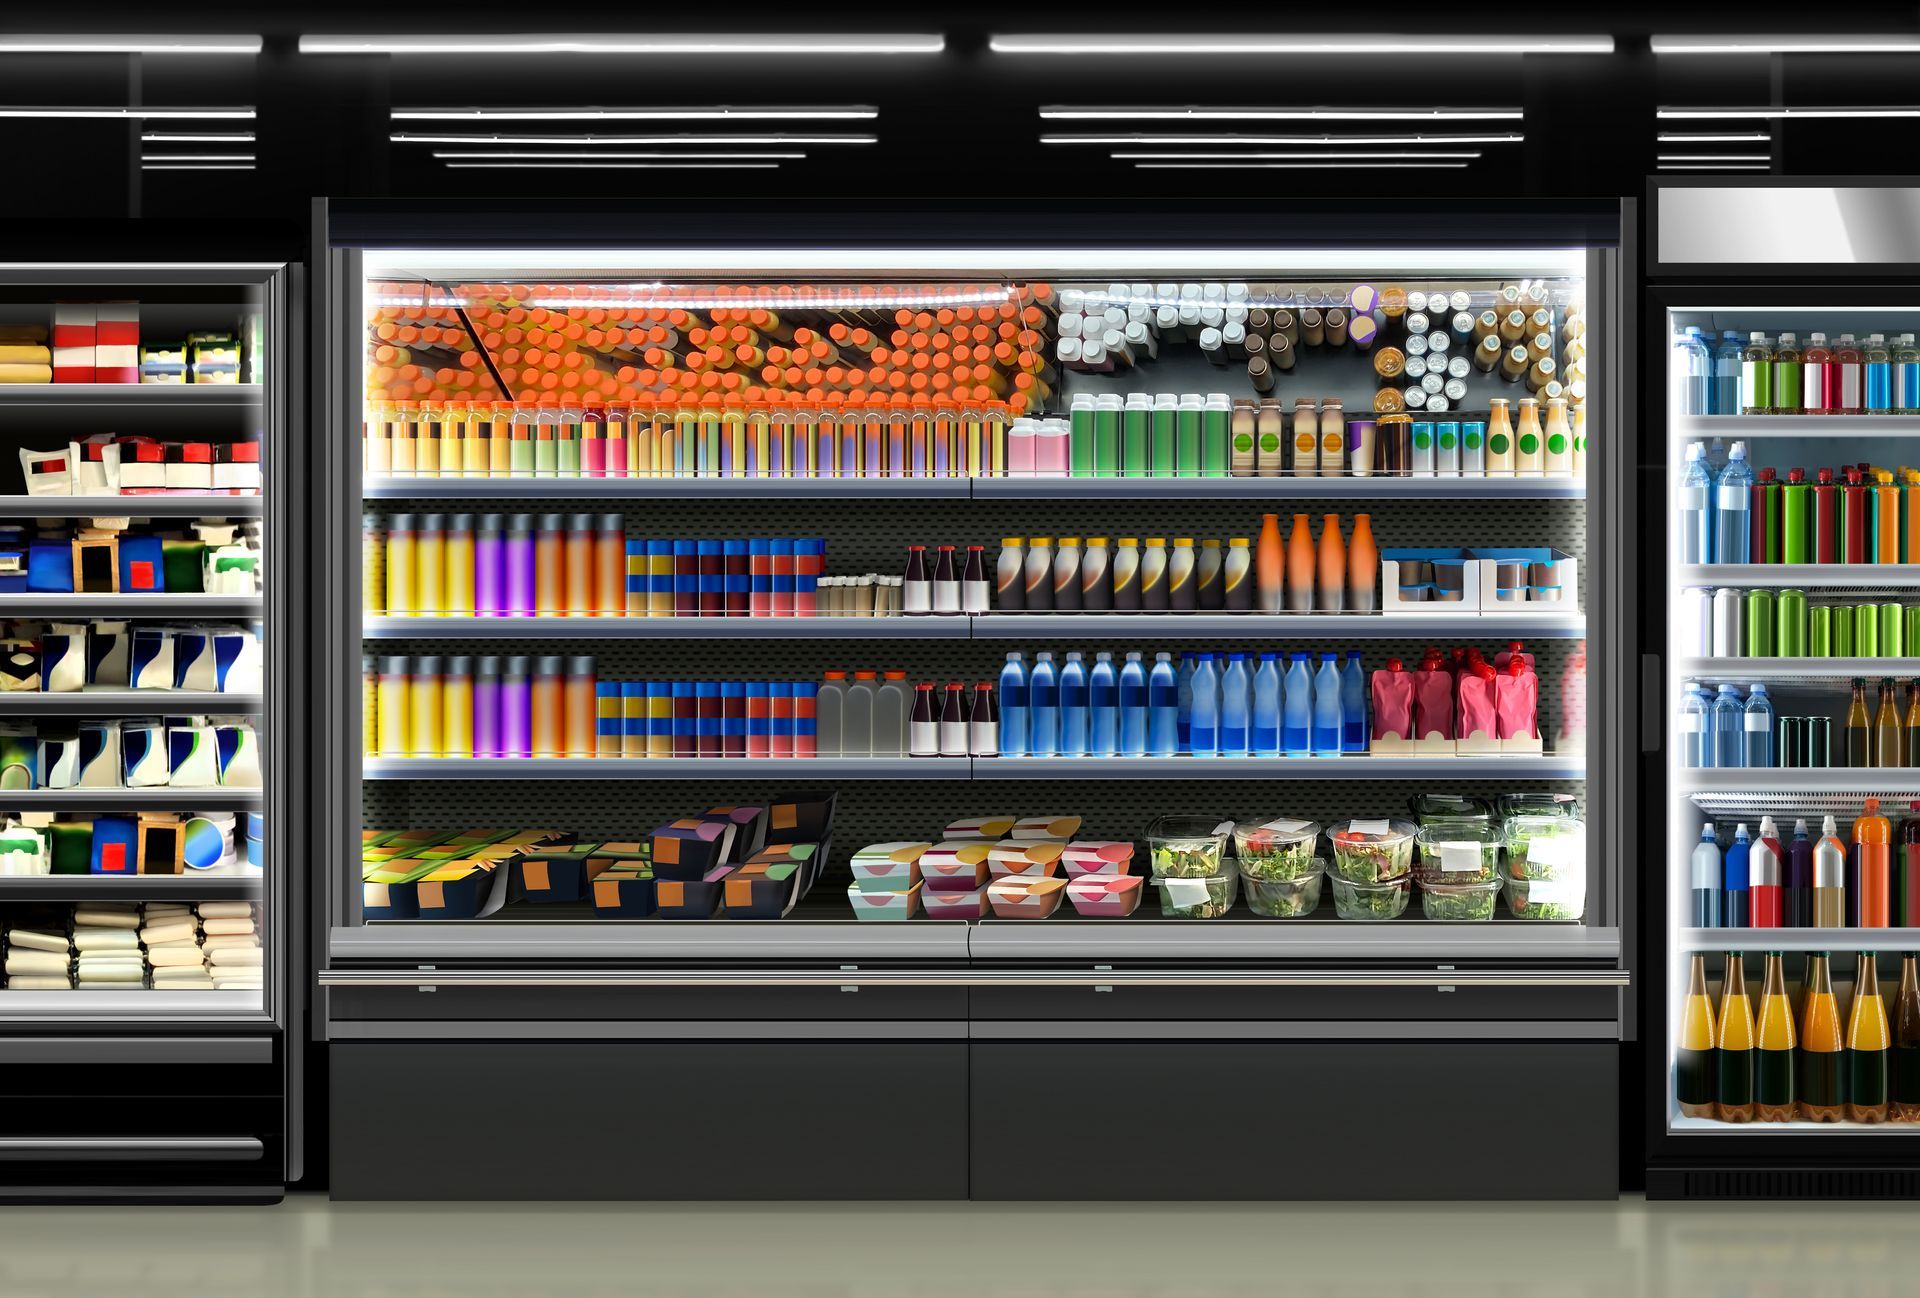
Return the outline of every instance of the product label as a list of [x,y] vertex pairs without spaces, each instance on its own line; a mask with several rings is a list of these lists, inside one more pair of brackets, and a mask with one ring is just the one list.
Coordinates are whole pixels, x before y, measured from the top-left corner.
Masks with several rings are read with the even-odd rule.
[[1738,485],[1729,486],[1723,485],[1717,488],[1715,500],[1719,509],[1745,513],[1749,508],[1748,488]]
[[1443,843],[1438,845],[1442,872],[1478,872],[1483,867],[1480,844],[1469,843]]
[[1556,455],[1565,453],[1567,449],[1567,440],[1564,435],[1556,433],[1548,435],[1547,444],[1549,452]]
[[1357,835],[1384,835],[1391,832],[1390,821],[1383,819],[1377,820],[1352,820],[1348,826],[1348,832]]
[[1285,833],[1298,833],[1306,828],[1311,822],[1293,819],[1282,818],[1267,822],[1262,828],[1275,830]]
[[1211,899],[1206,879],[1172,878],[1163,880],[1169,902],[1181,908],[1207,905]]
[[1679,502],[1681,510],[1702,511],[1708,507],[1708,488],[1704,486],[1682,487],[1679,496]]
[[1258,444],[1260,455],[1277,455],[1281,445],[1278,434],[1269,432],[1260,435]]
[[1700,733],[1703,729],[1703,717],[1697,713],[1682,713],[1680,721],[1680,729],[1682,733]]
[[1463,445],[1470,450],[1479,450],[1483,443],[1483,436],[1475,427],[1469,426],[1463,437]]
[[1531,455],[1537,453],[1539,449],[1539,438],[1532,433],[1522,433],[1519,438],[1518,445],[1522,454]]
[[1508,454],[1511,448],[1511,442],[1506,434],[1496,432],[1489,435],[1488,440],[1488,449],[1497,456]]
[[1430,449],[1433,443],[1430,427],[1423,426],[1416,428],[1413,434],[1413,443],[1416,448],[1423,450]]
[[1442,450],[1453,450],[1457,444],[1457,433],[1455,425],[1443,425],[1442,430],[1439,435],[1439,444]]
[[1768,733],[1772,730],[1769,717],[1762,713],[1755,713],[1749,712],[1744,715],[1745,730],[1749,732],[1762,733]]
[[1579,835],[1557,835],[1532,838],[1527,848],[1529,864],[1550,867],[1579,866],[1584,864],[1585,838]]
[[1585,880],[1577,878],[1567,879],[1537,879],[1528,881],[1526,900],[1528,904],[1558,905],[1583,908],[1585,891]]

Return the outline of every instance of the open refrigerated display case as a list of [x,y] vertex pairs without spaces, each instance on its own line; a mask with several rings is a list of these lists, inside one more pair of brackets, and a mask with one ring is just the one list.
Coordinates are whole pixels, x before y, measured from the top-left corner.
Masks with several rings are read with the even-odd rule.
[[1670,507],[1666,542],[1647,546],[1648,617],[1666,664],[1646,722],[1666,791],[1657,833],[1667,881],[1648,898],[1649,1044],[1648,1193],[1661,1197],[1842,1197],[1910,1193],[1917,1170],[1911,1059],[1920,1042],[1920,985],[1909,986],[1920,915],[1914,904],[1920,835],[1920,752],[1908,748],[1920,615],[1920,551],[1908,533],[1917,488],[1907,468],[1920,427],[1920,320],[1909,225],[1880,218],[1913,191],[1798,180],[1658,185],[1652,213],[1659,243],[1646,317],[1649,371],[1665,378],[1652,388],[1648,462]]
[[[1101,1197],[1611,1195],[1633,888],[1619,866],[1628,759],[1606,727],[1635,623],[1620,590],[1631,512],[1620,449],[1621,210],[1457,211],[1344,226],[1332,204],[1306,204],[1283,228],[1231,204],[1201,239],[1123,240],[1150,215],[1059,245],[1036,217],[981,227],[930,216],[907,238],[873,217],[792,215],[724,241],[695,221],[639,212],[579,219],[324,204],[327,378],[317,396],[328,496],[323,700],[329,871],[319,884],[335,1195]],[[1481,1182],[1480,1132],[1397,1109],[1378,1123],[1251,1125],[1217,1140],[1151,1105],[1115,1124],[1055,1123],[1044,1159],[1003,1098],[1114,1077],[1161,1097],[1198,1066],[1280,1094],[1370,1095],[1379,1076],[1434,1068],[1474,1090],[1532,1077],[1503,1119],[1558,1134]],[[1335,656],[1357,653],[1363,728],[1318,747],[1253,699],[1226,747],[1166,689],[1164,715],[1099,730],[1099,658],[1130,701],[1127,659],[1194,654],[1257,676],[1261,654]],[[807,1122],[684,1124],[617,1103],[583,1119],[527,1097],[617,1070],[771,1078]],[[1086,732],[1029,690],[1042,653],[1091,672]],[[871,1094],[914,1096],[928,1123],[903,1146]],[[396,1069],[435,1088],[433,1123],[382,1095]],[[1318,1151],[1314,1177],[1280,1185],[1270,1168]]]
[[0,1131],[0,1198],[276,1200],[299,1167],[294,1068],[306,992],[289,974],[289,856],[285,849],[283,699],[287,678],[284,472],[290,270],[282,263],[48,261],[0,265],[0,624],[5,660],[0,691],[0,853],[0,1045],[18,1118]]

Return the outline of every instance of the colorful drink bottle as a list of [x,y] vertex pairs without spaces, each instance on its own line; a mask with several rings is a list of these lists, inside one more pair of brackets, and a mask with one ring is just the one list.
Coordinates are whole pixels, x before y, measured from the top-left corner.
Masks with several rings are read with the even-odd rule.
[[1683,1116],[1707,1119],[1713,1118],[1715,1096],[1714,1011],[1707,987],[1704,953],[1691,955],[1688,988],[1682,1011],[1675,1075],[1676,1099]]
[[1879,811],[1879,799],[1869,796],[1865,799],[1863,814],[1853,824],[1852,837],[1858,860],[1858,901],[1856,926],[1863,928],[1885,928],[1890,926],[1891,862],[1891,825]]
[[1844,1121],[1846,1114],[1842,1090],[1844,1041],[1829,966],[1829,952],[1817,952],[1809,954],[1799,1037],[1798,1115],[1801,1120],[1820,1123]]
[[1716,1066],[1716,1093],[1715,1116],[1723,1123],[1746,1123],[1754,1121],[1755,1075],[1754,1038],[1755,1021],[1747,990],[1741,953],[1733,952],[1727,955],[1720,1010],[1715,1036]]
[[1890,1112],[1891,1036],[1885,1002],[1881,995],[1877,975],[1877,957],[1874,951],[1862,951],[1858,956],[1847,1038],[1847,1117],[1851,1122],[1870,1124],[1886,1123]]
[[1794,1063],[1797,1040],[1792,1005],[1786,988],[1782,952],[1769,952],[1766,957],[1761,998],[1756,1027],[1755,1116],[1761,1122],[1790,1122],[1795,1115]]
[[1782,925],[1784,917],[1784,860],[1786,852],[1771,816],[1762,816],[1759,838],[1753,843],[1749,857],[1749,926],[1756,928],[1776,928]]

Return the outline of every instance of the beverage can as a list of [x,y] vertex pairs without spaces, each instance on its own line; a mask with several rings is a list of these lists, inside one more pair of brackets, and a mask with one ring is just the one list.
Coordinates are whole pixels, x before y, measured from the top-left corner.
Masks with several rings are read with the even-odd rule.
[[1808,601],[1805,591],[1784,588],[1776,595],[1776,620],[1775,651],[1778,656],[1785,658],[1807,657]]
[[1857,605],[1854,609],[1854,657],[1880,657],[1879,640],[1880,615],[1878,605],[1869,603]]
[[1779,766],[1791,768],[1804,767],[1806,763],[1808,727],[1806,719],[1797,717],[1782,717],[1779,721]]
[[1814,657],[1832,657],[1832,629],[1831,610],[1824,606],[1813,606],[1808,611],[1807,655]]
[[1745,644],[1745,657],[1775,657],[1775,639],[1776,619],[1773,592],[1763,589],[1747,591],[1745,599],[1745,615],[1743,623],[1743,636]]
[[1895,658],[1904,656],[1904,645],[1905,611],[1897,601],[1880,604],[1878,656]]
[[1909,653],[1913,652],[1916,646],[1920,646],[1920,605],[1906,607],[1904,615],[1905,627],[1905,643]]
[[1823,717],[1807,718],[1806,767],[1827,767],[1832,765],[1831,754],[1831,720]]
[[1745,646],[1742,623],[1743,611],[1740,592],[1733,588],[1720,588],[1713,592],[1711,652],[1713,657],[1720,658],[1742,657]]
[[1854,632],[1855,622],[1852,610],[1844,605],[1830,609],[1832,630],[1830,656],[1843,658],[1856,657]]

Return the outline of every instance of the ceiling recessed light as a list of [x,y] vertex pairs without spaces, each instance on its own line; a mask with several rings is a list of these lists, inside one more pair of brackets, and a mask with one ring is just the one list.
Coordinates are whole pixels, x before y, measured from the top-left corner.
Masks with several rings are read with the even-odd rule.
[[1199,121],[1252,120],[1415,121],[1524,120],[1524,111],[1517,108],[1379,107],[1317,107],[1097,106],[1055,106],[1042,106],[1038,113],[1043,120],[1170,120]]
[[1532,54],[1611,54],[1616,46],[1612,35],[1546,36],[1473,35],[1454,33],[1444,35],[1216,33],[1104,34],[1084,32],[1069,34],[993,35],[989,43],[992,52],[1004,54],[1141,56],[1146,55],[1306,56],[1387,54],[1501,56]]
[[396,108],[390,111],[391,120],[476,121],[695,120],[867,120],[879,117],[878,109],[869,105],[810,107],[737,107],[733,106],[608,108],[604,107],[559,108]]
[[865,34],[791,33],[735,35],[655,32],[645,35],[622,33],[470,35],[301,35],[298,48],[302,54],[497,55],[581,54],[590,55],[818,55],[851,56],[942,53],[946,44],[942,34]]
[[0,33],[0,54],[42,53],[190,55],[259,55],[264,44],[260,35],[101,35]]

